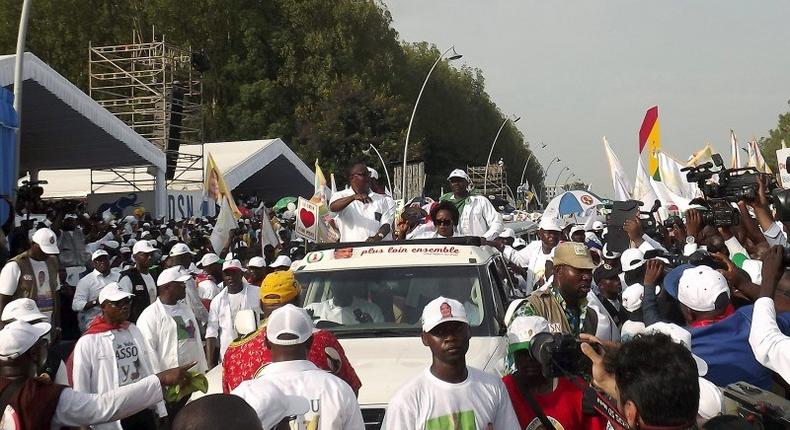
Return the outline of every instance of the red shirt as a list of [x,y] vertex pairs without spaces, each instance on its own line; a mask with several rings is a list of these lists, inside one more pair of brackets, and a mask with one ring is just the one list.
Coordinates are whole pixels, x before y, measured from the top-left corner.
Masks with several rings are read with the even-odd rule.
[[[255,378],[265,366],[272,362],[271,351],[265,345],[266,328],[262,327],[258,331],[243,339],[232,342],[226,350],[223,361],[223,392],[228,393],[238,386],[241,382]],[[357,393],[361,385],[360,381],[337,338],[330,331],[320,330],[313,334],[313,340],[311,348],[308,354],[308,360],[312,362],[318,367],[331,373],[343,380]]]
[[[584,415],[582,411],[582,403],[583,391],[566,378],[558,378],[557,387],[553,392],[541,395],[533,395],[536,401],[557,430],[605,430],[607,421],[603,417]],[[535,430],[542,427],[539,419],[523,396],[518,388],[517,383],[513,375],[507,375],[503,379],[521,427],[525,430]]]

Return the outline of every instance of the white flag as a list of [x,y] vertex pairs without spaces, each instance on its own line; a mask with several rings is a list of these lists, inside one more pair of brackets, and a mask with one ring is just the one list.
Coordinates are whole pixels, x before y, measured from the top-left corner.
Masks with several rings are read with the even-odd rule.
[[650,179],[651,179],[643,165],[641,155],[638,159],[636,180],[632,197],[637,200],[641,201],[643,204],[641,208],[642,211],[647,211],[651,209],[655,201],[659,198],[652,186]]
[[697,196],[699,191],[699,186],[695,183],[689,183],[686,177],[686,173],[680,170],[684,167],[680,163],[663,153],[659,152],[657,157],[659,166],[660,180],[669,191],[676,195],[690,200]]
[[619,160],[610,147],[605,137],[603,137],[603,142],[610,169],[610,174],[612,179],[614,192],[614,200],[624,201],[630,199],[632,187],[622,166]]
[[261,238],[260,236],[261,243],[261,247],[262,255],[264,255],[263,250],[266,245],[272,245],[275,249],[280,245],[280,241],[278,236],[275,231],[268,214],[266,207],[262,205],[260,210],[261,216]]
[[730,138],[731,148],[731,168],[740,168],[741,164],[739,150],[737,143],[737,138],[733,129],[730,130],[731,134]]
[[233,215],[233,213],[228,202],[227,197],[223,197],[222,200],[220,211],[210,237],[210,241],[215,252],[215,253],[219,255],[229,240],[231,230],[237,227],[237,223]]

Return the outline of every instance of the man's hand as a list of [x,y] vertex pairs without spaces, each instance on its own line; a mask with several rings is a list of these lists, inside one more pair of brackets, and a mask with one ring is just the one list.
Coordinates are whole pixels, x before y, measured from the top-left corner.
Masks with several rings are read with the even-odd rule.
[[646,261],[645,265],[646,269],[644,278],[644,282],[643,282],[645,286],[654,286],[657,284],[658,280],[663,272],[664,268],[663,264],[660,260],[654,259]]
[[155,375],[159,378],[161,386],[181,385],[187,382],[189,375],[187,371],[198,363],[192,362],[186,365],[166,370]]
[[755,208],[764,208],[767,210],[770,204],[766,194],[766,189],[765,178],[762,176],[758,176],[757,179],[758,189],[754,201],[750,202],[750,205]]
[[784,248],[778,245],[772,247],[763,255],[762,262],[762,282],[760,288],[760,297],[773,297],[780,278],[784,272]]
[[384,239],[382,234],[378,233],[374,235],[369,237],[370,238],[366,239],[366,242],[370,243],[374,242],[378,242]]
[[599,349],[603,351],[600,354],[592,345],[597,345],[602,346],[601,342],[595,337],[587,334],[581,334],[580,337],[582,341],[581,348],[582,352],[592,361],[592,365],[593,381],[594,385],[601,389],[614,399],[619,400],[616,384],[614,376],[606,371],[604,364],[605,349],[601,347]]
[[721,263],[727,268],[723,270],[719,268],[719,270],[728,282],[731,291],[736,292],[741,288],[740,287],[751,280],[745,278],[743,274],[728,257],[720,253],[715,253],[711,256]]
[[626,221],[623,226],[624,231],[628,234],[630,240],[639,246],[643,241],[642,237],[644,233],[643,232],[640,221],[637,217]]
[[698,240],[701,231],[703,226],[703,220],[702,215],[699,210],[695,209],[689,209],[686,213],[686,226],[687,234],[694,237]]
[[681,226],[675,223],[672,227],[672,236],[675,238],[676,244],[682,248],[686,242],[687,233],[684,226]]
[[363,203],[369,203],[372,201],[371,200],[368,194],[360,193],[358,193],[353,196],[354,200],[359,201]]

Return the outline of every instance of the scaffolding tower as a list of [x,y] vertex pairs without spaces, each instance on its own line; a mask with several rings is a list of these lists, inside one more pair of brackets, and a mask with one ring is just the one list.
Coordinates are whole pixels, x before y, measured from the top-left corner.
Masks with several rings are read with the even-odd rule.
[[[165,153],[167,162],[166,180],[168,189],[200,189],[203,182],[203,146],[204,140],[200,65],[195,65],[195,55],[191,49],[183,49],[166,42],[163,35],[160,42],[152,34],[152,42],[144,42],[136,31],[132,38],[136,43],[120,45],[89,47],[89,95],[101,105]],[[155,178],[152,166],[138,166],[91,171],[92,193],[101,188],[112,191],[111,187],[131,187],[139,191],[153,189]],[[198,145],[200,149],[184,152],[186,145]]]
[[491,164],[487,166],[488,169],[487,182],[486,184],[486,166],[467,166],[467,173],[472,181],[472,185],[477,191],[482,192],[485,188],[487,196],[496,196],[504,199],[508,199],[508,194],[506,172],[503,165],[497,164]]

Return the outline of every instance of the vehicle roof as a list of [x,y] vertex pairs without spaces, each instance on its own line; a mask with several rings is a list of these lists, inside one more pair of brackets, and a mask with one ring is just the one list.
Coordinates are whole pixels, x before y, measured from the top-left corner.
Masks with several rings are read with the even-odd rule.
[[460,244],[392,242],[372,245],[356,243],[347,248],[340,247],[309,252],[298,266],[296,272],[307,272],[340,269],[357,269],[387,267],[435,266],[456,265],[480,265],[490,260],[497,252],[494,248],[487,246],[480,246]]

